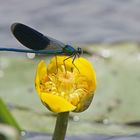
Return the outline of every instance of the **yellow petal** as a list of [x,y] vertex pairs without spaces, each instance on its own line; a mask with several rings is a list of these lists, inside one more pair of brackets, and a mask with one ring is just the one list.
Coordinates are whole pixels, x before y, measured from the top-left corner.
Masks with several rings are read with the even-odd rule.
[[46,64],[43,60],[38,64],[37,68],[35,80],[35,86],[38,94],[40,95],[41,94],[40,87],[40,81],[46,73],[47,71]]
[[[94,90],[95,92],[96,86],[96,74],[93,67],[91,63],[85,59],[80,57],[81,58],[77,58],[74,62],[74,63],[79,70],[81,75],[83,75],[87,77],[89,81],[91,81],[91,83],[90,83],[92,88],[92,90]],[[76,71],[77,71],[76,67],[75,70]]]
[[41,99],[43,103],[44,103],[48,106],[51,111],[59,113],[60,112],[64,112],[71,111],[75,110],[76,107],[71,104],[63,98],[59,96],[54,95],[46,93],[42,93],[41,95]]

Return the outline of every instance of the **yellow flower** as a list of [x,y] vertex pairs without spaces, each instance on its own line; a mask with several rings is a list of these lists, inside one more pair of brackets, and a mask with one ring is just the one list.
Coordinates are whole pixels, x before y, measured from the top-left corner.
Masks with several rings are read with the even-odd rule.
[[86,59],[82,58],[81,57],[76,59],[73,65],[72,60],[72,58],[65,60],[68,57],[64,56],[56,56],[58,57],[53,57],[49,65],[47,67],[43,59],[38,65],[35,79],[35,83],[36,89],[41,100],[44,105],[50,110],[57,113],[70,111],[79,112],[83,111],[88,108],[93,98],[94,92],[96,88],[96,75],[94,70],[91,64]]

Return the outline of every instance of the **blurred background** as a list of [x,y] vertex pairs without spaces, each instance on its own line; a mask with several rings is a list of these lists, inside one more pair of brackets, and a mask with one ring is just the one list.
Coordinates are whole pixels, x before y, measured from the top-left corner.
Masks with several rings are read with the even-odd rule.
[[[140,134],[140,85],[140,48],[139,44],[140,36],[140,0],[67,0],[44,0],[38,1],[30,0],[26,1],[16,0],[0,0],[0,47],[7,47],[24,48],[13,36],[10,30],[11,23],[18,22],[23,23],[36,29],[41,32],[65,43],[71,44],[76,47],[79,46],[86,50],[82,57],[85,57],[93,63],[97,76],[97,89],[92,104],[87,111],[80,113],[71,113],[70,121],[68,129],[68,134],[78,136],[82,134],[87,136],[90,134],[124,135],[136,134]],[[17,53],[0,52],[0,96],[10,109],[11,112],[21,127],[28,132],[34,132],[51,134],[53,131],[55,123],[55,115],[48,111],[46,109],[41,103],[36,93],[34,86],[34,78],[37,64],[42,58],[38,58],[31,59],[33,56],[28,56]],[[48,63],[50,58],[48,57],[43,57]]]

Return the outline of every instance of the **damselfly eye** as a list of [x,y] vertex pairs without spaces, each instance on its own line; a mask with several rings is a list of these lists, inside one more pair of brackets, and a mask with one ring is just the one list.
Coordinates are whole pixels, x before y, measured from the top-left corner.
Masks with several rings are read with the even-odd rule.
[[80,56],[82,54],[82,50],[79,46],[77,49],[77,52]]

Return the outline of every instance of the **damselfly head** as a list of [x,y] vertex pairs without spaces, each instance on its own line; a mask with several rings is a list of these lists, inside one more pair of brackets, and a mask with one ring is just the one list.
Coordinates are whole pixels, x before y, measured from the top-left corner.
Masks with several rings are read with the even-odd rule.
[[81,48],[79,47],[78,46],[77,51],[78,56],[79,56],[83,53]]

